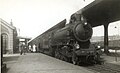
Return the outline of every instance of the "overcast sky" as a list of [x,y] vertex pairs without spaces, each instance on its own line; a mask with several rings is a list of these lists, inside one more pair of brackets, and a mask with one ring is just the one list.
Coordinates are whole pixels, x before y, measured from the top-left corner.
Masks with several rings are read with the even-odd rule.
[[[20,35],[22,36],[35,37],[44,32],[53,26],[61,21],[66,18],[68,23],[69,19],[69,18],[71,15],[72,14],[79,10],[88,4],[94,0],[91,0],[60,0],[0,0],[0,18],[1,18],[9,23],[11,20],[12,18],[13,24],[13,25],[20,29]],[[108,33],[111,35],[115,35],[119,33],[118,24],[120,23],[116,23],[116,25],[111,25],[111,27],[109,27],[110,32]],[[95,30],[94,31],[93,36],[103,36],[104,31],[103,27],[97,27],[93,29]],[[117,26],[117,28],[113,28],[116,26]]]

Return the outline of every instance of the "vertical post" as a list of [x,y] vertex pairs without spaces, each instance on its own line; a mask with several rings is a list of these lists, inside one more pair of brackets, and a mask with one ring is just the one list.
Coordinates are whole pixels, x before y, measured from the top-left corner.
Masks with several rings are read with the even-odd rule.
[[110,24],[104,24],[104,51],[107,55],[109,53],[108,48],[108,25]]
[[3,63],[2,61],[3,57],[3,36],[1,34],[1,66]]
[[115,60],[117,63],[117,49],[115,49]]

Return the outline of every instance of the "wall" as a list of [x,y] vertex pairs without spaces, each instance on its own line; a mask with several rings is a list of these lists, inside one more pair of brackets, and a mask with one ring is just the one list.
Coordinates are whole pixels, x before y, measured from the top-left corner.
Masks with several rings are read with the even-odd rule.
[[13,29],[14,28],[8,27],[12,25],[5,23],[5,21],[1,20],[1,34],[5,33],[6,35],[7,33],[8,39],[8,45],[7,46],[9,47],[6,48],[7,52],[7,54],[13,53]]

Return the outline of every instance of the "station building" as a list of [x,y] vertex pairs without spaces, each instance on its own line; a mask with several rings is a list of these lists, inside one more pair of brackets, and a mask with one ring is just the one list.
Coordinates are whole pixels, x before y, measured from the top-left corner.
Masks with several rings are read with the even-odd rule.
[[12,21],[9,23],[2,19],[0,19],[0,30],[1,44],[1,52],[4,54],[11,54],[15,52],[14,50],[15,50],[16,45],[17,31],[15,25],[14,27]]

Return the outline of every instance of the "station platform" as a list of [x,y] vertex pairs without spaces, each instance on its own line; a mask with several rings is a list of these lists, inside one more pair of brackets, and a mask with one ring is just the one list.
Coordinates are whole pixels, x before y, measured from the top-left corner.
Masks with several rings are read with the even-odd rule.
[[109,54],[111,55],[108,55],[104,54],[100,56],[104,59],[104,61],[107,63],[112,63],[113,64],[120,65],[120,52],[119,54],[113,53]]
[[15,54],[11,55],[4,55],[3,62],[4,60],[4,64],[5,62],[7,66],[7,71],[5,72],[10,73],[93,73],[93,72],[84,68],[80,66],[74,65],[70,63],[65,62],[54,58],[40,53],[26,53],[26,55]]

